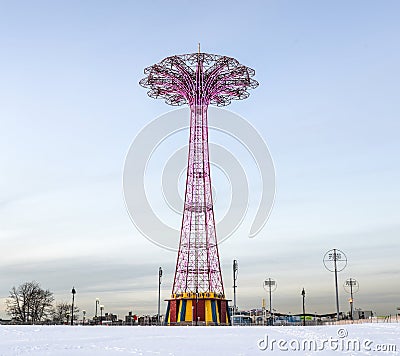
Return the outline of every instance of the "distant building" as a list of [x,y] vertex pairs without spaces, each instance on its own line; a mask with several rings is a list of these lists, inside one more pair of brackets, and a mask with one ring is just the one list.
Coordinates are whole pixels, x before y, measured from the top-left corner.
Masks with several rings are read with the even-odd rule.
[[247,315],[235,315],[231,317],[232,323],[232,325],[239,325],[243,326],[243,325],[247,326],[247,325],[249,326],[253,324],[253,321],[251,317]]
[[137,320],[138,318],[136,314],[134,314],[130,311],[125,317],[125,325],[133,325],[137,324]]
[[356,320],[364,319],[368,319],[372,318],[373,314],[373,312],[371,311],[365,311],[358,309],[357,309],[353,311],[353,319]]

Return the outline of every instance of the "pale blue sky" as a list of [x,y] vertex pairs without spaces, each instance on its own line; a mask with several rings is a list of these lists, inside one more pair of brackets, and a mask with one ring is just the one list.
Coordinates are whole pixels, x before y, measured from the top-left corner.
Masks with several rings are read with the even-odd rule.
[[[161,250],[140,236],[126,214],[122,193],[122,166],[130,144],[140,129],[154,118],[171,109],[161,100],[151,100],[137,83],[143,76],[143,69],[169,55],[195,52],[200,41],[203,51],[231,56],[254,69],[260,85],[246,101],[232,103],[229,108],[246,118],[263,136],[269,147],[276,166],[277,192],[275,207],[269,221],[260,235],[250,241],[246,238],[246,224],[220,248],[226,294],[232,298],[231,263],[235,257],[240,264],[238,304],[244,308],[260,306],[264,293],[261,284],[264,277],[277,278],[279,286],[274,296],[276,308],[281,311],[300,312],[300,288],[306,287],[308,308],[321,312],[334,311],[333,278],[322,266],[324,252],[334,247],[345,250],[350,262],[340,279],[354,277],[361,283],[355,306],[390,314],[400,305],[399,268],[399,157],[400,5],[397,1],[293,1],[205,2],[153,1],[149,3],[129,1],[5,1],[0,2],[0,228],[0,317],[5,317],[3,301],[12,286],[34,279],[55,292],[56,299],[69,300],[72,284],[76,286],[78,305],[93,315],[95,297],[99,297],[108,311],[124,314],[133,308],[136,313],[156,313],[157,266],[164,265],[163,297],[169,297],[176,253]],[[347,297],[341,289],[341,309],[347,310]]]

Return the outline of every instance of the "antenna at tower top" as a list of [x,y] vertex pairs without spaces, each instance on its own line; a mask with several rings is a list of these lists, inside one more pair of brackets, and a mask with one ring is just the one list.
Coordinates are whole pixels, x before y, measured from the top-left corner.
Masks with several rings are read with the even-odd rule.
[[198,54],[200,54],[200,41],[198,44]]

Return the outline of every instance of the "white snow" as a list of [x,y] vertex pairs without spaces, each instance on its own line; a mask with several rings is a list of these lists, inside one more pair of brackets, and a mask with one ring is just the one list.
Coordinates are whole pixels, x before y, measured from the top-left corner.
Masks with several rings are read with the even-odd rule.
[[[123,327],[87,326],[0,326],[0,355],[159,355],[203,355],[266,355],[271,353],[271,342],[274,341],[272,353],[284,355],[290,353],[298,355],[309,355],[317,353],[324,355],[338,355],[342,354],[353,355],[398,355],[400,351],[400,323],[392,324],[371,324],[331,326],[310,326],[306,327],[296,326],[288,327],[280,326],[270,327],[266,326],[238,327],[197,327],[193,326],[183,327],[127,326]],[[305,339],[307,346],[311,341],[319,343],[320,348],[324,339],[328,341],[323,345],[325,350],[309,351],[294,351]],[[354,352],[345,348],[340,350],[347,341],[361,345],[360,351]],[[380,344],[392,348],[396,347],[396,351],[376,351]],[[266,346],[265,339],[268,339],[268,350],[259,350]]]

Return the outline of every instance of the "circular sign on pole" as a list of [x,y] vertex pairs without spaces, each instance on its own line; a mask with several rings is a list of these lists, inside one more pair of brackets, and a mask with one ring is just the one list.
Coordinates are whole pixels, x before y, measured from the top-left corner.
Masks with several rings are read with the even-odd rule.
[[352,294],[350,293],[354,293],[358,292],[359,288],[359,283],[355,279],[349,278],[351,279],[347,279],[344,283],[343,286],[346,292]]
[[335,272],[335,264],[337,272],[343,271],[347,264],[347,258],[344,252],[338,249],[333,249],[328,251],[327,251],[325,255],[324,254],[323,262],[326,269],[331,272]]
[[264,279],[263,285],[264,289],[269,292],[269,291],[273,292],[275,291],[277,287],[277,282],[273,279],[269,278],[265,280]]

